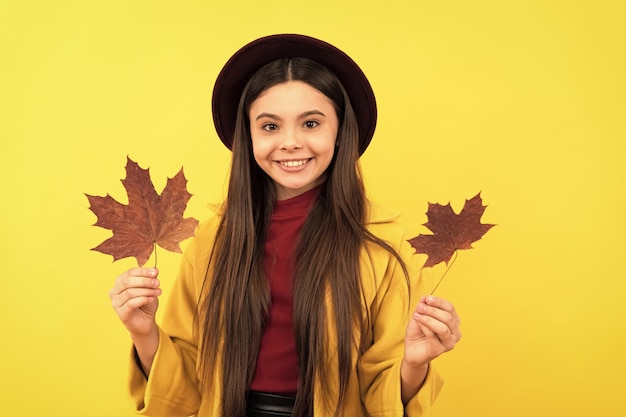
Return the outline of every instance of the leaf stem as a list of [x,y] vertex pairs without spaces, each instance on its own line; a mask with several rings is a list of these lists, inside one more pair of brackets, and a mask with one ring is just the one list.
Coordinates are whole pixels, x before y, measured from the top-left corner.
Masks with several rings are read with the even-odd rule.
[[456,260],[458,256],[458,250],[455,250],[453,259],[452,260],[448,265],[447,268],[437,283],[434,288],[431,292],[430,295],[433,295],[435,291],[438,287],[439,285],[447,274],[450,269]]
[[156,270],[157,266],[157,245],[155,241],[154,243],[154,267]]

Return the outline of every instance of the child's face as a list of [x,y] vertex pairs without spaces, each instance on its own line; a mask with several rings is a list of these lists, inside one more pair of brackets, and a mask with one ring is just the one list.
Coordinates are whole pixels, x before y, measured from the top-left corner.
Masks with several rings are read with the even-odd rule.
[[322,183],[325,179],[325,173],[333,157],[338,130],[338,118],[331,100],[313,87],[301,81],[290,81],[272,86],[263,92],[250,106],[249,116],[254,158],[260,167],[274,180],[278,200],[295,197]]

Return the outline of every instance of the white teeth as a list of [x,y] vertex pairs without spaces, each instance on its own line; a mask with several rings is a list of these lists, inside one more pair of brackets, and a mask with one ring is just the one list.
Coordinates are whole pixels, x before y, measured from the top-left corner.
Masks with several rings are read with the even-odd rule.
[[297,167],[305,164],[308,160],[301,160],[297,161],[283,161],[279,162],[284,166],[289,167]]

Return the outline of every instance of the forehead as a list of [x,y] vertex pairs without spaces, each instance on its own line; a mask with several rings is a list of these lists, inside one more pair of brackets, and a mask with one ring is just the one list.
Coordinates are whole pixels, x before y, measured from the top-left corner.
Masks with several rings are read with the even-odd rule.
[[280,100],[297,102],[302,101],[317,101],[332,102],[329,98],[314,87],[307,83],[302,81],[287,81],[272,86],[264,90],[253,102],[251,108],[256,103],[260,102],[268,104],[274,101],[280,101]]
[[287,116],[292,115],[296,115],[315,110],[320,111],[326,114],[335,109],[334,103],[328,97],[312,86],[302,81],[289,81],[277,84],[263,91],[251,104],[249,110],[249,116],[254,117],[259,114],[264,113]]

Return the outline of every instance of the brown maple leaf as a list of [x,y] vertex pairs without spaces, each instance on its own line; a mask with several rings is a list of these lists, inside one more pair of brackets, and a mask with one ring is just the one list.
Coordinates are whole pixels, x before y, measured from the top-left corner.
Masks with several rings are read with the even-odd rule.
[[466,201],[463,208],[459,214],[454,213],[450,204],[444,205],[429,203],[429,207],[427,212],[428,222],[423,224],[434,234],[430,235],[419,235],[408,241],[417,253],[426,254],[428,258],[424,266],[430,267],[442,262],[448,263],[453,255],[457,250],[472,249],[472,243],[479,240],[494,224],[482,224],[480,220],[486,207],[482,205],[482,200],[479,193],[471,199]]
[[114,231],[112,236],[91,250],[114,256],[114,261],[128,257],[135,257],[140,267],[148,261],[156,244],[167,250],[181,253],[179,243],[193,235],[199,221],[193,218],[183,218],[187,203],[192,195],[185,189],[187,181],[182,168],[173,178],[169,178],[161,195],[157,194],[150,178],[149,169],[143,169],[135,162],[127,157],[126,178],[122,180],[128,196],[128,205],[121,204],[108,194],[104,197],[85,194],[90,202],[90,208],[98,219],[94,225]]

